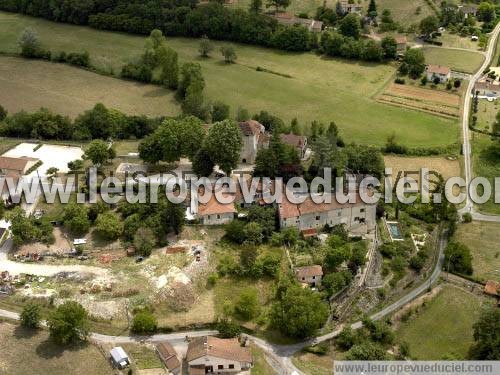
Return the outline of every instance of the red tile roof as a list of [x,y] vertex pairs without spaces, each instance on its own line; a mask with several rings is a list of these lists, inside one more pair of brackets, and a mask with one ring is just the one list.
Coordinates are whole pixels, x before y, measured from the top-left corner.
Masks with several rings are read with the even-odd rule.
[[200,203],[198,207],[198,213],[202,216],[216,214],[235,213],[237,212],[234,206],[234,202],[226,204],[218,202],[216,198],[215,193],[209,201],[205,204]]
[[253,120],[248,120],[243,122],[239,122],[239,126],[243,135],[246,136],[258,135],[265,132],[265,128],[262,124],[257,121]]
[[318,265],[314,265],[312,266],[296,267],[295,270],[295,274],[298,279],[315,276],[323,276],[322,266]]
[[28,163],[28,162],[33,161],[38,161],[38,159],[37,159],[26,157],[15,158],[11,157],[0,156],[0,169],[3,169],[15,171],[23,171]]
[[186,358],[188,362],[189,362],[207,355],[219,358],[241,362],[252,363],[252,355],[250,349],[247,347],[242,347],[237,339],[221,339],[211,336],[205,336],[203,337],[195,338],[189,343]]
[[175,350],[170,343],[166,342],[162,342],[158,344],[157,343],[156,348],[157,352],[167,368],[172,371],[180,367],[181,363],[177,357]]
[[363,205],[366,205],[361,199],[359,195],[356,196],[356,203],[346,203],[342,204],[337,201],[334,194],[331,199],[331,203],[315,203],[311,197],[307,197],[305,201],[299,204],[295,204],[291,202],[287,199],[286,194],[283,194],[282,202],[279,206],[279,212],[280,218],[284,219],[288,218],[297,217],[305,214],[326,212],[338,209]]
[[485,285],[484,290],[485,293],[491,295],[496,296],[500,296],[500,282],[495,281],[491,280],[488,280]]
[[451,71],[449,67],[438,65],[430,65],[432,64],[428,65],[427,64],[426,71],[430,73],[441,74],[446,75],[450,73]]
[[282,142],[289,145],[294,147],[298,147],[302,148],[305,144],[307,139],[305,136],[300,136],[293,134],[289,133],[291,134],[280,134],[280,138]]

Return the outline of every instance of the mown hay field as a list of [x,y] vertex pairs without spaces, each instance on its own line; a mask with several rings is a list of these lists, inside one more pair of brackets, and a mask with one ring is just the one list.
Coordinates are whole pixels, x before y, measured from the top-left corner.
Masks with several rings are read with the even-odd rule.
[[101,102],[107,106],[117,109],[131,115],[136,114],[142,114],[150,116],[173,115],[179,113],[179,107],[170,91],[154,85],[148,85],[100,75],[84,70],[61,64],[13,57],[0,56],[0,104],[6,108],[11,113],[23,110],[32,111],[44,106],[58,113],[74,117],[86,110],[92,108],[96,103]]
[[392,83],[382,94],[377,97],[379,101],[413,109],[434,114],[438,116],[457,118],[460,116],[460,96],[452,93],[429,89],[408,85],[404,85]]
[[[396,66],[323,58],[312,53],[290,53],[245,45],[236,45],[237,64],[225,64],[219,53],[219,47],[226,43],[214,42],[215,49],[210,58],[202,60],[198,55],[198,39],[168,38],[168,44],[178,52],[180,61],[195,61],[200,63],[206,83],[206,96],[209,101],[220,100],[230,105],[234,115],[239,106],[246,108],[252,113],[265,110],[290,122],[295,116],[306,130],[314,119],[327,124],[334,120],[339,127],[345,140],[366,144],[383,145],[388,136],[394,132],[405,145],[412,146],[440,146],[454,143],[458,139],[459,130],[456,119],[446,119],[413,110],[380,103],[373,98],[393,77]],[[146,39],[140,36],[99,31],[85,27],[55,23],[19,15],[0,12],[0,52],[18,52],[17,40],[23,29],[28,26],[35,29],[45,47],[55,51],[77,51],[86,50],[90,53],[92,64],[117,75],[122,66],[142,53]],[[86,99],[91,102],[102,97],[107,100],[111,93],[97,83],[95,89],[83,90],[69,81],[64,87],[63,95],[45,95],[41,86],[22,91],[25,101],[24,106],[36,107],[45,104],[60,108],[68,107],[68,97],[76,97],[77,102]],[[148,94],[147,101],[160,101],[165,115],[174,112],[177,107],[171,102],[171,96],[158,89],[127,96],[128,89],[119,90],[121,94],[114,100],[122,102],[122,106],[134,106],[136,101]],[[60,73],[58,79],[64,82],[71,78],[64,76],[80,74],[65,71],[58,65],[54,65]],[[12,81],[4,96],[15,96],[20,89]],[[26,79],[35,82],[41,77],[35,69],[33,74],[27,71]],[[258,66],[272,72],[257,71]],[[61,103],[55,103],[55,96],[60,98]],[[100,81],[101,77],[96,77],[91,81]],[[55,84],[47,82],[47,88]],[[279,74],[292,76],[287,78]],[[67,112],[76,112],[68,108]]]

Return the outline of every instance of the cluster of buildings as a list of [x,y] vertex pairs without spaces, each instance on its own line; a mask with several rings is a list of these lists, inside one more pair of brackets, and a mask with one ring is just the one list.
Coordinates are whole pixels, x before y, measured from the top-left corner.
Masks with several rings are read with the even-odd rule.
[[[310,32],[319,33],[323,30],[323,23],[322,21],[306,18],[297,17],[291,13],[283,12],[277,12],[272,15],[280,24],[287,25],[301,25],[308,29]],[[363,11],[363,6],[356,1],[352,0],[341,0],[337,2],[341,11],[345,14],[350,13],[357,14],[362,16]]]
[[[376,207],[365,203],[357,196],[356,201],[352,203],[339,204],[334,198],[331,203],[316,204],[310,196],[306,197],[303,203],[297,204],[289,202],[284,191],[282,203],[273,204],[277,211],[281,228],[290,227],[295,227],[301,231],[316,231],[326,225],[333,226],[341,224],[345,225],[348,229],[361,228],[364,233],[369,232],[375,228],[375,216]],[[201,203],[196,207],[192,208],[191,217],[198,219],[201,224],[208,225],[219,225],[229,223],[238,216],[238,208],[246,208],[250,203],[244,201],[240,186],[233,195],[233,203],[219,203],[214,195],[207,203]],[[250,120],[239,123],[243,142],[243,146],[240,153],[240,162],[246,164],[254,164],[258,151],[269,146],[270,136],[266,131],[264,126],[255,120]],[[301,159],[305,158],[308,151],[307,137],[293,134],[280,134],[281,142],[294,148]],[[259,182],[253,200],[250,204],[268,205],[263,198],[267,195],[275,195],[275,186],[272,182],[268,187]]]
[[492,67],[489,72],[485,74],[475,83],[474,90],[474,94],[478,96],[478,98],[486,99],[491,101],[497,99],[500,95],[500,67]]
[[[253,365],[253,360],[251,350],[244,342],[243,346],[237,338],[229,339],[223,339],[211,336],[201,336],[203,337],[194,338],[189,342],[185,358],[185,371],[183,372],[183,365],[174,347],[168,342],[161,342],[155,345],[155,351],[167,369],[169,374],[177,375],[183,373],[194,375],[203,375],[207,373],[220,374],[234,374],[251,369]],[[110,352],[110,358],[113,365],[120,369],[124,369],[130,365],[130,359],[122,347],[114,347]]]

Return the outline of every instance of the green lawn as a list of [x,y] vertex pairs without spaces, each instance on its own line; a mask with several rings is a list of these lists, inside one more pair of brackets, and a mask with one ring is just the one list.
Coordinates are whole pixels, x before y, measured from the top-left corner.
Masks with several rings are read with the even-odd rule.
[[481,299],[477,296],[452,286],[444,286],[442,291],[434,298],[424,306],[397,330],[396,335],[399,342],[406,341],[409,345],[411,358],[422,360],[438,360],[450,354],[458,358],[465,358],[468,350],[473,341],[472,325],[479,318]]
[[481,98],[478,103],[477,121],[476,128],[483,130],[492,131],[493,125],[495,123],[497,114],[500,109],[499,105],[497,101],[490,102]]
[[498,245],[500,242],[500,223],[475,222],[460,225],[456,234],[456,239],[470,248],[473,258],[472,262],[473,266],[473,276],[484,281],[492,279],[500,282],[500,249]]
[[424,51],[426,60],[426,63],[448,66],[453,70],[468,73],[473,73],[478,70],[484,60],[484,56],[477,52],[448,49],[440,47],[424,47]]
[[[492,142],[489,136],[473,132],[472,133],[472,146],[473,168],[474,177],[485,177],[489,179],[493,190],[494,184],[494,178],[500,176],[500,164],[499,162],[500,158],[495,155],[490,149]],[[487,202],[478,207],[481,212],[497,214],[500,214],[500,204],[494,204],[493,193],[491,199]]]
[[[395,21],[401,22],[404,26],[408,26],[408,24],[419,22],[422,18],[435,14],[434,12],[424,0],[376,0],[379,15],[381,15],[383,9],[388,9],[390,10]],[[417,15],[417,8],[420,8],[420,13]],[[364,3],[369,4],[368,0]]]
[[479,50],[478,43],[471,40],[470,37],[462,37],[457,34],[451,34],[447,32],[444,32],[439,40],[443,42],[443,47],[461,48],[470,49],[471,51],[475,51]]
[[[395,68],[389,65],[380,65],[329,59],[324,59],[312,53],[296,54],[243,45],[236,45],[237,64],[231,65],[224,64],[218,52],[214,52],[211,58],[202,60],[198,56],[198,40],[169,37],[169,44],[178,52],[181,61],[196,61],[201,64],[206,82],[207,97],[211,100],[221,100],[231,105],[233,114],[240,105],[254,112],[266,110],[279,116],[288,121],[295,117],[306,127],[314,120],[326,122],[335,121],[348,142],[355,141],[360,143],[382,145],[393,131],[401,141],[410,146],[436,146],[454,143],[457,139],[459,130],[456,121],[439,118],[428,114],[375,102],[372,98],[388,81],[392,80]],[[28,26],[34,27],[43,43],[52,50],[72,51],[85,49],[90,52],[93,64],[117,73],[122,65],[142,53],[145,37],[99,31],[88,28],[55,23],[19,15],[0,12],[0,51],[13,52],[17,50],[16,42],[21,31]],[[256,71],[257,66],[281,73],[289,74],[293,78],[286,78],[274,74]],[[25,95],[28,101],[34,97],[40,102],[44,96],[38,95]],[[172,110],[172,105],[168,100],[165,104],[165,114]]]
[[172,91],[153,85],[148,85],[105,76],[66,65],[37,60],[30,60],[13,57],[0,56],[0,103],[11,113],[17,112],[21,110],[34,111],[44,106],[58,113],[62,113],[73,118],[85,111],[92,108],[97,102],[101,102],[107,106],[131,115],[143,114],[150,116],[175,115],[180,112],[180,107],[173,97]]
[[76,345],[68,347],[61,347],[48,340],[48,332],[41,330],[35,332],[7,323],[0,323],[0,373],[14,375],[35,374],[68,375],[77,375],[92,374],[101,375],[114,373],[110,365],[96,347],[91,344]]

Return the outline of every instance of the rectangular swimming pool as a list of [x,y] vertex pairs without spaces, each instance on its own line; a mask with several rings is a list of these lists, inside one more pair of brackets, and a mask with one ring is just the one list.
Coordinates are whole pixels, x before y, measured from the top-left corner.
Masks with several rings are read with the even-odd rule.
[[403,236],[399,225],[398,222],[387,222],[387,227],[389,231],[391,237],[393,241],[396,240],[404,240],[404,238]]

